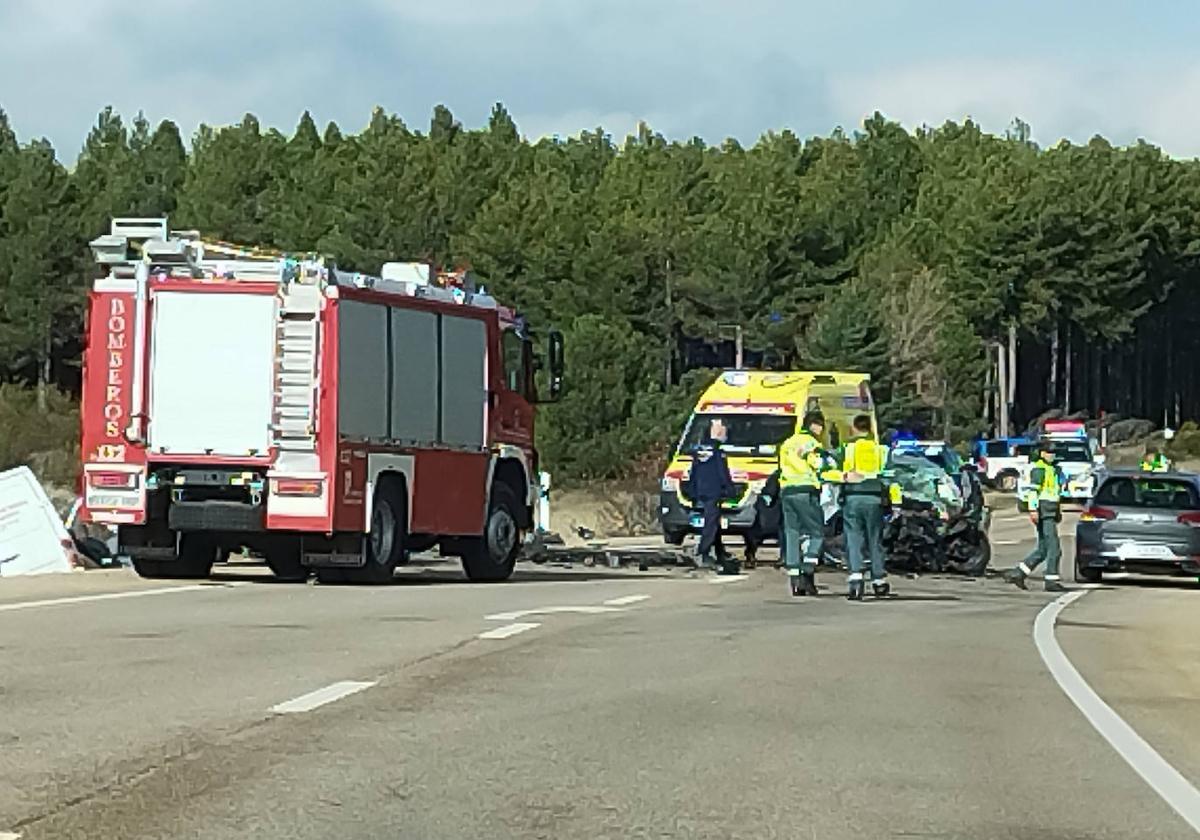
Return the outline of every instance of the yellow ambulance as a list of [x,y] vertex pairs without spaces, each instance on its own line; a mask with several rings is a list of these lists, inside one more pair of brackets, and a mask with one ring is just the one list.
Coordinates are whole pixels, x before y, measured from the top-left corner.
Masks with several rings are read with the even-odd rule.
[[795,431],[807,411],[820,410],[826,418],[825,445],[833,451],[849,438],[852,419],[863,413],[871,417],[874,434],[878,437],[869,375],[863,373],[735,370],[723,372],[701,396],[689,420],[662,479],[659,515],[665,541],[679,546],[689,533],[697,533],[702,525],[699,511],[687,496],[687,480],[695,447],[702,441],[715,420],[720,420],[728,435],[723,447],[739,497],[723,504],[722,532],[740,535],[752,530],[773,539],[778,530],[778,505],[767,510],[771,522],[755,522],[761,507],[756,503],[767,480],[777,467],[777,446]]

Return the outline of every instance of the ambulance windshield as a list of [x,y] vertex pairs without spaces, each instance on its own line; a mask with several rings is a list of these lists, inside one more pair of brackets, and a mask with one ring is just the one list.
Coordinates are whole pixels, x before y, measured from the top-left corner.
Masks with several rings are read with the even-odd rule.
[[729,454],[772,456],[776,453],[777,447],[796,430],[796,417],[789,415],[710,413],[696,413],[691,416],[680,451],[689,455],[704,439],[715,419],[724,425],[727,433],[723,448]]

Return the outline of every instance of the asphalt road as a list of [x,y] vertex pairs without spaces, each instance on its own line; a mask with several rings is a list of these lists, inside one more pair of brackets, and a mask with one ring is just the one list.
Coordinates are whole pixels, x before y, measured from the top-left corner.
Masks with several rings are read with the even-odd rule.
[[[527,566],[507,585],[465,585],[454,566],[407,569],[392,587],[362,588],[274,584],[257,573],[223,571],[210,585],[170,586],[106,572],[0,582],[0,837],[45,838],[666,838],[985,838],[1033,840],[1191,837],[1195,833],[1091,726],[1051,677],[1030,630],[1051,595],[1017,590],[997,579],[897,579],[895,600],[846,603],[839,575],[822,574],[820,600],[791,599],[781,572],[766,568],[719,583],[681,573]],[[1193,784],[1200,783],[1198,624],[1194,586],[1171,584],[1106,586],[1065,608],[1057,635],[1063,650],[1100,696]],[[1028,522],[1009,516],[992,528],[998,566],[1011,565],[1027,548]]]

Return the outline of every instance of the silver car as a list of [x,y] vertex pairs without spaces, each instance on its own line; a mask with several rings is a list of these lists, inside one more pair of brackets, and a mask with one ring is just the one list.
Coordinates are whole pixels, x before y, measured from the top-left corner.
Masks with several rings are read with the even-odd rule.
[[1186,473],[1147,473],[1130,470],[1115,470],[1105,473],[1102,483],[1083,512],[1076,531],[1076,580],[1098,583],[1105,572],[1119,572],[1200,577],[1200,477]]

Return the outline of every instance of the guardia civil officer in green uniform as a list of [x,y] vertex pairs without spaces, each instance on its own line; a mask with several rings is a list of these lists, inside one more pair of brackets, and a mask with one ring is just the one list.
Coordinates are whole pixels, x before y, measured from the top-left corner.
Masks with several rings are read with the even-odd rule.
[[1061,500],[1064,477],[1060,468],[1056,465],[1054,451],[1050,445],[1044,443],[1040,449],[1040,457],[1031,470],[1031,487],[1023,499],[1031,512],[1031,518],[1037,529],[1037,544],[1029,556],[1015,568],[1005,573],[1005,580],[1023,589],[1027,589],[1026,578],[1044,561],[1046,565],[1044,576],[1044,587],[1046,592],[1063,592],[1059,570],[1061,547],[1058,531],[1058,524],[1061,520]]
[[[825,461],[820,437],[824,434],[825,418],[820,412],[812,411],[804,416],[801,429],[783,442],[778,448],[781,515],[783,520],[784,556],[792,596],[816,596],[815,570],[822,546],[824,531],[824,517],[820,502],[821,482],[820,473]],[[801,544],[806,538],[807,542],[802,558]]]
[[873,433],[871,417],[859,414],[852,422],[853,437],[844,448],[842,468],[843,491],[843,519],[849,568],[848,595],[849,600],[862,600],[865,588],[864,571],[869,563],[873,592],[876,597],[887,597],[891,592],[885,568],[885,555],[882,541],[884,496],[887,490],[884,480],[884,472],[887,462],[887,449],[876,442]]

